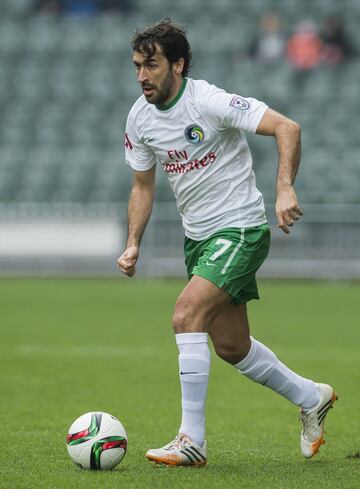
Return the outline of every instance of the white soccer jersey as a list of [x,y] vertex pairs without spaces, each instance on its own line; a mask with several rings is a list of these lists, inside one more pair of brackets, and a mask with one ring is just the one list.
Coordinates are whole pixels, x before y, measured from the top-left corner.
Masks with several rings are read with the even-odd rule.
[[157,163],[167,175],[176,198],[177,207],[182,219],[186,236],[195,240],[205,239],[220,229],[228,227],[247,227],[260,225],[266,222],[265,210],[262,196],[256,187],[255,176],[252,169],[252,157],[243,130],[255,132],[268,106],[253,98],[244,98],[234,94],[230,94],[202,80],[195,80],[187,78],[183,83],[178,95],[173,102],[166,106],[158,107],[147,102],[143,94],[136,102],[128,115],[125,139],[126,161],[134,170],[141,171],[147,170]]

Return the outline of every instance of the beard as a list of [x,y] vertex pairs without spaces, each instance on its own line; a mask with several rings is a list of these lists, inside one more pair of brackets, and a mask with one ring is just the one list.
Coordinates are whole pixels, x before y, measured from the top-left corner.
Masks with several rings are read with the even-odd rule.
[[144,94],[147,101],[152,104],[159,105],[164,105],[171,97],[172,90],[173,86],[173,81],[174,77],[170,68],[164,80],[160,86],[158,87],[151,85],[145,85],[146,87],[153,88],[155,92],[151,96],[147,96]]

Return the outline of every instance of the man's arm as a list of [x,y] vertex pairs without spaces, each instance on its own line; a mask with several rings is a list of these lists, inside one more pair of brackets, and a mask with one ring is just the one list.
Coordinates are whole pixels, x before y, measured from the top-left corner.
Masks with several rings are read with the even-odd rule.
[[136,270],[135,266],[139,255],[139,250],[142,237],[151,214],[154,194],[155,165],[147,171],[134,171],[134,181],[132,190],[130,195],[128,207],[128,235],[126,248],[122,255],[117,260],[119,267],[123,273],[131,277],[135,274]]
[[277,145],[279,158],[276,191],[277,189],[276,208],[276,214],[278,221],[278,227],[282,229],[286,234],[289,234],[289,227],[304,214],[300,208],[293,185],[297,172],[300,160],[301,148],[301,130],[298,124],[273,110],[269,108],[265,113],[256,131],[257,134],[275,136]]

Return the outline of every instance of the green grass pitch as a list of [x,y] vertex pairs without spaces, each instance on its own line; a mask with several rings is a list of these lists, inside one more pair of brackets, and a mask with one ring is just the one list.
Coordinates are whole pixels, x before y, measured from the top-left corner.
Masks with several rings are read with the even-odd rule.
[[[326,444],[312,461],[303,459],[298,448],[300,427],[297,408],[265,388],[249,381],[213,355],[207,406],[207,437],[209,449],[209,462],[205,468],[170,468],[153,466],[143,457],[147,448],[161,446],[177,433],[180,415],[180,390],[178,381],[177,352],[171,328],[171,316],[175,300],[185,281],[148,281],[135,278],[131,280],[0,279],[0,333],[1,337],[0,402],[1,435],[0,489],[142,488],[242,488],[280,489],[305,488],[358,489],[360,485],[360,443],[359,426],[360,402],[359,307],[360,285],[342,283],[260,282],[261,301],[255,301],[248,305],[253,335],[273,349],[283,361],[298,372],[315,380],[333,383],[340,398],[326,420]],[[90,410],[107,411],[119,417],[127,429],[129,440],[129,451],[122,463],[112,472],[90,472],[78,469],[68,457],[65,445],[66,431],[76,417]]]

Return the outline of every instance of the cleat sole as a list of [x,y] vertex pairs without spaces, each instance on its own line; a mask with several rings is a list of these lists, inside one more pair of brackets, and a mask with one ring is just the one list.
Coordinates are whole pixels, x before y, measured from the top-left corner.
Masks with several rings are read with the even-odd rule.
[[146,457],[149,461],[158,465],[172,467],[178,466],[189,467],[200,467],[205,465],[206,461],[197,462],[186,464],[182,463],[177,460],[172,459],[172,460],[167,459],[163,458],[157,458],[150,456],[146,455]]

